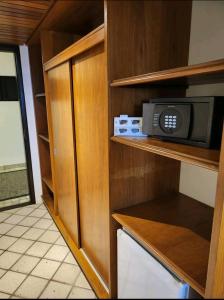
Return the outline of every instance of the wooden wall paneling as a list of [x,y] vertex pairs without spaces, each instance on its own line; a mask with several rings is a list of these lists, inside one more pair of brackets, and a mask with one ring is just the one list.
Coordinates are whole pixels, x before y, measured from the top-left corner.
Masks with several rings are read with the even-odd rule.
[[78,55],[87,50],[92,48],[98,44],[104,42],[105,31],[104,30],[104,25],[101,25],[95,29],[75,43],[73,44],[69,47],[64,50],[44,64],[44,70],[46,71]]
[[41,47],[40,42],[39,44],[31,45],[29,47],[29,55],[31,71],[32,86],[34,95],[39,93],[43,93],[44,91],[43,69],[42,62],[42,60]]
[[40,99],[40,100],[35,97],[34,100],[35,111],[36,121],[37,134],[42,134],[47,137],[48,137],[48,130],[47,117],[47,113],[46,108],[45,99]]
[[109,206],[108,153],[108,104],[107,93],[106,70],[106,56],[103,42],[95,47],[75,58],[73,62],[73,76],[74,96],[75,114],[76,134],[77,156],[80,217],[81,246],[84,251],[96,269],[103,279],[107,286],[109,282],[109,217],[110,219]]
[[53,0],[39,1],[29,1],[1,0],[0,3],[0,42],[7,44],[24,44],[31,34],[41,21],[47,12],[51,7],[53,3]]
[[54,68],[47,73],[48,99],[50,107],[51,119],[51,126],[53,143],[54,163],[54,174],[55,194],[57,199],[58,213],[62,221],[74,240],[77,246],[79,246],[79,233],[78,210],[77,178],[76,171],[75,149],[73,121],[73,106],[71,80],[70,63],[67,62],[55,68]]
[[51,31],[47,31],[45,30],[41,32],[41,38],[42,58],[43,64],[72,44],[77,40],[81,37],[80,36],[69,33]]
[[110,75],[110,80],[152,72],[174,67],[185,66],[188,62],[188,55],[190,31],[191,11],[191,1],[168,1],[164,0],[154,1],[145,1],[141,0],[131,1],[123,0],[125,1],[106,1],[106,17],[105,21],[107,28],[108,60],[110,63],[109,71]]
[[223,186],[224,178],[224,129],[223,131],[222,140],[219,169],[217,186],[215,208],[214,213],[212,235],[211,240],[210,253],[207,278],[206,290],[205,294],[206,298],[224,298],[224,271],[223,273],[224,265],[224,184]]

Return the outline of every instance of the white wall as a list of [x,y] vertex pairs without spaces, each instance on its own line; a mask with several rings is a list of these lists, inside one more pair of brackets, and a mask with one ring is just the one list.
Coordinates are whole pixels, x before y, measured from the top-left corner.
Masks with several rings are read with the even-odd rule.
[[[189,64],[194,64],[217,59],[223,58],[224,54],[224,1],[193,1],[192,12],[191,32],[189,56]],[[180,187],[179,191],[211,206],[214,206],[215,195],[217,180],[217,173],[215,172],[186,164],[182,164],[181,168]],[[224,84],[210,84],[212,85],[192,86],[187,90],[187,96],[202,96],[219,95],[224,96]]]
[[34,185],[36,201],[37,203],[43,201],[41,200],[42,190],[40,170],[39,157],[37,141],[36,134],[36,127],[34,109],[34,102],[33,104],[34,99],[32,89],[30,69],[28,50],[27,46],[20,46],[20,51],[22,70],[23,79],[24,87],[25,101],[26,105],[27,117],[29,135],[31,154],[32,165],[33,173]]
[[14,53],[6,52],[0,52],[0,76],[16,76],[15,60]]
[[0,166],[24,163],[26,162],[25,155],[24,146],[24,142],[22,129],[21,116],[19,101],[14,102],[6,101],[0,101]]
[[[19,102],[15,101],[0,101],[0,166],[16,164],[25,163],[26,159],[25,158],[24,144],[20,109]],[[16,76],[15,59],[13,53],[7,52],[0,52],[0,76]]]

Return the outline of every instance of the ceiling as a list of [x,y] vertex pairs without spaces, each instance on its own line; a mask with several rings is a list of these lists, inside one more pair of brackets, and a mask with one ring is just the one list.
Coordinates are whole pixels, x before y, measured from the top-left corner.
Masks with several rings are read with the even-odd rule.
[[54,0],[33,0],[29,1],[11,0],[0,0],[0,44],[22,44],[26,42],[31,35],[31,34],[38,26],[47,12],[53,4]]

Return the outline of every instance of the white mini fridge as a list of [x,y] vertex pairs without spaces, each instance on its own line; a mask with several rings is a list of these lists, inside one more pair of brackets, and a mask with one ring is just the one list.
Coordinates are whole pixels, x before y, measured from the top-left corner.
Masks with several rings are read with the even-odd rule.
[[123,230],[117,230],[118,246],[118,298],[120,299],[124,298],[128,299],[133,298],[161,298],[171,298],[184,299],[189,298],[189,285],[181,281],[171,273],[131,237]]

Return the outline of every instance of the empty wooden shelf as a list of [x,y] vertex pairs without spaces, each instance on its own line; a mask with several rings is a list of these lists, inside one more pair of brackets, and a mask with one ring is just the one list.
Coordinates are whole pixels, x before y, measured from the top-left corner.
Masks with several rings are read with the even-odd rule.
[[36,94],[35,95],[36,98],[41,98],[45,97],[45,93],[38,93]]
[[50,189],[53,193],[53,188],[52,177],[51,179],[48,175],[48,177],[46,176],[42,176],[42,179],[45,183]]
[[124,86],[148,84],[203,84],[215,82],[224,81],[224,59],[221,59],[200,64],[185,66],[187,67],[181,67],[145,74],[120,79],[112,81],[111,86],[116,87],[120,86]]
[[198,292],[203,296],[206,283],[211,231],[213,216],[213,209],[208,206],[182,194],[178,193],[176,194],[169,194],[154,200],[141,204],[120,210],[114,213],[113,216],[129,233],[160,261],[179,277],[188,283]]
[[145,137],[136,138],[134,137],[121,137],[115,136],[111,138],[112,141],[150,152],[155,153],[159,155],[171,158],[188,163],[209,169],[211,170],[218,171],[219,163],[219,156],[220,152],[218,150],[195,147],[187,145],[173,143],[171,142],[167,142],[156,139]]

